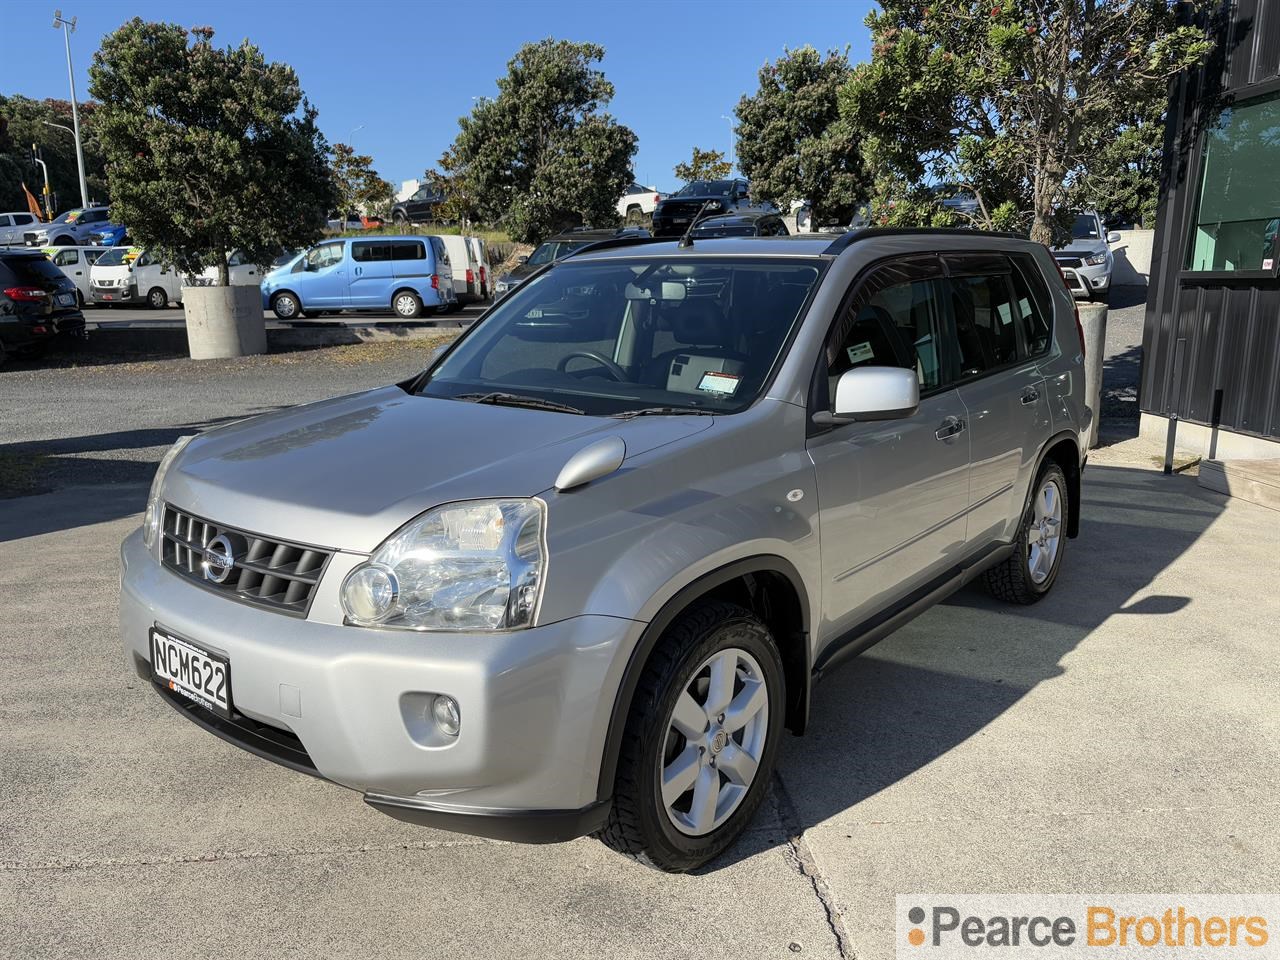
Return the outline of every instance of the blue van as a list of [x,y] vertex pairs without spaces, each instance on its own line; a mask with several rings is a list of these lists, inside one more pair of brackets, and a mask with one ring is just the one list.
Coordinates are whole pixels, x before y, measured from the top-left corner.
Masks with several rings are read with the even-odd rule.
[[381,236],[366,238],[341,238],[320,242],[267,275],[262,282],[263,304],[282,320],[296,320],[317,312],[344,310],[391,310],[398,318],[411,319],[427,314],[458,308],[450,264],[443,241],[437,236]]

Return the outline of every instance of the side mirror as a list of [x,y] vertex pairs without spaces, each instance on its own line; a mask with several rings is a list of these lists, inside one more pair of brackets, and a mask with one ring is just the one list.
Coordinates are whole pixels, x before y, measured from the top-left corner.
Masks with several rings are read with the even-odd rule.
[[1120,242],[1122,238],[1119,232],[1113,231],[1106,234],[1106,242],[1109,244],[1114,244]]
[[518,264],[522,265],[526,263],[529,259],[528,255],[519,255],[516,259]]
[[837,381],[834,413],[819,410],[813,417],[814,423],[825,424],[900,419],[913,415],[919,407],[919,378],[914,370],[898,367],[862,367],[847,371]]

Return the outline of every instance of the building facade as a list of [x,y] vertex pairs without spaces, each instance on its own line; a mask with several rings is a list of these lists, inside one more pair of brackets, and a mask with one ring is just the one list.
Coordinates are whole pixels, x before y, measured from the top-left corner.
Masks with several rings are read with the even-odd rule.
[[1221,456],[1280,456],[1280,133],[1280,0],[1230,0],[1212,16],[1218,49],[1202,68],[1185,73],[1172,84],[1161,201],[1156,228],[1143,343],[1142,433],[1164,438],[1171,417],[1178,418],[1178,446]]

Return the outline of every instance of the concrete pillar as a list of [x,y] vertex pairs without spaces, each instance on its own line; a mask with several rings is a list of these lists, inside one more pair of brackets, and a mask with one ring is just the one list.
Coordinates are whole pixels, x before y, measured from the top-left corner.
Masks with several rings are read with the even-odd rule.
[[1079,302],[1078,306],[1081,325],[1084,333],[1085,355],[1085,380],[1086,402],[1093,412],[1093,421],[1088,444],[1088,448],[1098,446],[1101,415],[1101,396],[1106,337],[1107,315],[1108,309],[1106,303]]
[[265,353],[267,348],[263,305],[260,285],[248,285],[183,287],[183,299],[190,356],[195,359],[226,358]]

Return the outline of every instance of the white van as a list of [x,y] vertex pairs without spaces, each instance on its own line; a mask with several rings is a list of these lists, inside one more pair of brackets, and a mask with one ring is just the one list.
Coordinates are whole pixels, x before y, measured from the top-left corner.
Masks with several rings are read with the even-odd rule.
[[[263,271],[258,265],[251,262],[242,250],[234,250],[229,258],[229,282],[230,286],[249,285],[255,285],[261,282]],[[204,279],[216,284],[218,280],[218,270],[216,266],[211,266],[204,269],[200,276]]]
[[490,298],[489,285],[487,251],[487,244],[482,238],[473,236],[466,239],[472,251],[474,260],[479,264],[478,279],[478,287],[481,300],[486,301]]
[[109,248],[98,246],[59,246],[42,248],[42,253],[76,285],[79,303],[81,307],[91,302],[90,269]]
[[155,309],[167,307],[170,302],[182,303],[182,279],[172,267],[159,264],[139,247],[114,247],[107,249],[90,270],[90,286],[92,302],[111,304],[121,303],[132,304],[145,303]]
[[458,235],[443,235],[439,237],[444,243],[448,253],[453,276],[453,283],[458,305],[483,300],[481,292],[480,274],[482,261],[477,257],[470,238]]

